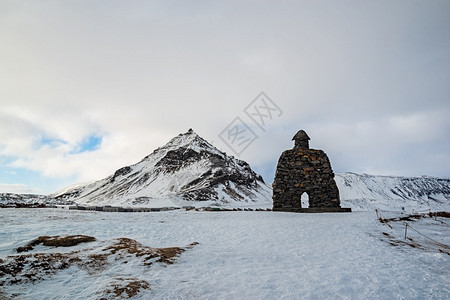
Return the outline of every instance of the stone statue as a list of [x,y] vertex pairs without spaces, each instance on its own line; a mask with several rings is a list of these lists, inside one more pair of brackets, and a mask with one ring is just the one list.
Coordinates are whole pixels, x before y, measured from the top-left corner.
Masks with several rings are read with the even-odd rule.
[[[294,135],[293,139],[295,143],[293,149],[284,151],[281,156],[278,162],[275,178],[273,185],[273,211],[318,212],[331,212],[352,211],[349,209],[340,207],[339,191],[336,184],[330,162],[324,151],[313,149],[309,149],[309,137],[304,130],[300,130]],[[301,198],[305,192],[309,198],[309,208],[302,207],[301,202]]]

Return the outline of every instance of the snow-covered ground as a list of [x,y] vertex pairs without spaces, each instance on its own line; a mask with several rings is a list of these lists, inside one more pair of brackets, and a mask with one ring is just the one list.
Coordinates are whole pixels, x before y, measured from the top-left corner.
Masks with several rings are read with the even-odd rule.
[[[120,281],[134,279],[147,282],[149,286],[136,295],[134,299],[152,299],[171,298],[196,299],[450,299],[450,255],[439,251],[437,247],[423,241],[424,245],[421,249],[401,244],[394,246],[389,243],[386,232],[394,239],[403,239],[403,223],[393,222],[391,227],[378,221],[374,212],[333,213],[325,214],[301,214],[278,212],[212,212],[178,211],[150,213],[113,213],[51,209],[0,209],[0,259],[16,254],[15,249],[26,244],[39,236],[84,234],[96,237],[97,242],[66,248],[49,249],[39,245],[33,252],[66,252],[88,248],[93,251],[117,238],[126,237],[151,247],[184,247],[194,242],[200,243],[181,254],[174,264],[156,263],[145,267],[137,257],[129,257],[127,263],[122,260],[115,260],[104,270],[89,271],[73,266],[32,284],[6,285],[0,288],[0,298],[16,295],[18,299],[97,299],[105,295],[100,293]],[[435,220],[428,218],[409,223],[415,228],[448,245],[450,241],[448,219],[442,218]]]

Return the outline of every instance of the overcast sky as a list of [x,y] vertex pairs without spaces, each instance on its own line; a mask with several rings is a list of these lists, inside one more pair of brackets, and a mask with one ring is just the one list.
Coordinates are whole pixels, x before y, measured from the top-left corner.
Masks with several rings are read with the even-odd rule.
[[[371,1],[124,1],[42,1],[0,0],[0,192],[25,192],[50,193],[72,183],[101,179],[123,166],[135,163],[175,136],[191,128],[221,150],[245,160],[271,184],[280,152],[293,147],[292,136],[301,128],[311,136],[310,146],[328,153],[335,172],[353,172],[379,175],[430,176],[450,176],[450,1],[441,0]],[[238,155],[218,136],[237,118],[258,136]],[[266,116],[264,126],[258,126],[247,113],[256,106]],[[272,101],[266,101],[274,110],[266,110],[255,98],[263,91]]]

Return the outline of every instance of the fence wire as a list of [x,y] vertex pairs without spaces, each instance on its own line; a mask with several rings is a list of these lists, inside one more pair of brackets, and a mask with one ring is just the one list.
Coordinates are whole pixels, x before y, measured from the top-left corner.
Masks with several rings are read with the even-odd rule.
[[[404,222],[403,224],[408,228],[412,230],[418,234],[431,241],[438,246],[439,246],[446,249],[450,249],[450,245],[440,242],[430,237],[411,226],[409,223]],[[398,220],[395,220],[396,218],[389,219],[384,217],[381,213],[381,212],[386,213],[396,213],[405,214],[405,212],[403,211],[396,211],[384,210],[376,209],[377,218],[381,221],[379,222],[385,223],[391,228],[393,227],[388,224],[389,221],[400,221],[400,217],[398,217]],[[429,214],[432,214],[431,210],[415,211],[414,209],[412,213],[421,214],[425,216]],[[406,228],[405,230],[405,239],[406,237]],[[448,223],[444,222],[442,223],[446,224]]]
[[442,246],[448,249],[450,249],[450,245],[445,244],[435,240],[435,239],[432,238],[420,232],[416,229],[411,226],[411,225],[405,222],[405,224],[407,224],[408,228],[412,229],[414,231],[420,235],[432,241],[437,244]]

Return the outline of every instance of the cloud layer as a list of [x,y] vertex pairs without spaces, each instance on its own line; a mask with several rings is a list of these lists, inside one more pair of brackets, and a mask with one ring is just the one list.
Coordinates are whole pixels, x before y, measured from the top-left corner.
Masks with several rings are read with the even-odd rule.
[[[241,155],[271,183],[279,153],[292,146],[291,137],[301,128],[310,134],[312,147],[324,149],[329,155],[335,170],[411,176],[423,175],[449,176],[450,162],[450,42],[450,3],[445,1],[418,1],[303,1],[289,2],[269,1],[193,1],[125,1],[94,2],[90,1],[1,1],[0,6],[0,66],[0,184],[23,184],[48,193],[72,182],[100,179],[124,165],[135,163],[174,136],[191,128],[227,153],[233,153],[219,137],[224,128],[239,115],[259,136]],[[269,121],[263,130],[244,114],[244,109],[263,90],[283,111],[282,115]],[[30,181],[28,177],[19,175],[34,171],[39,180]],[[15,190],[2,185],[0,192]]]

